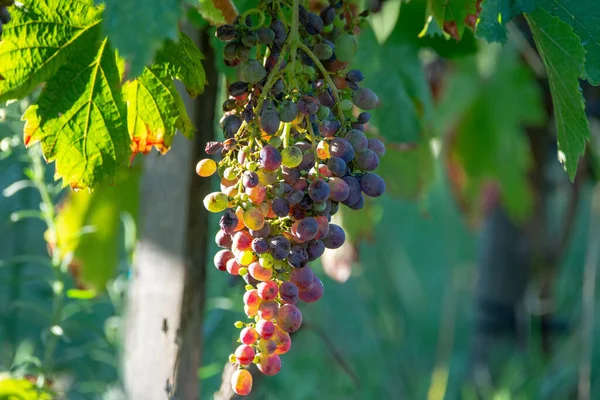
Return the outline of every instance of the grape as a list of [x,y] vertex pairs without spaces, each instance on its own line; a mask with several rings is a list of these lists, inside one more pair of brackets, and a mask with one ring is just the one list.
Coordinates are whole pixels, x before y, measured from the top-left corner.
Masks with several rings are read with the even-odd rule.
[[240,81],[231,84],[228,89],[229,95],[234,97],[239,96],[247,92],[249,88],[248,83]]
[[378,167],[379,163],[379,159],[377,155],[373,151],[366,149],[365,151],[359,154],[355,157],[355,161],[356,165],[360,170],[365,171],[373,171]]
[[259,43],[259,37],[257,33],[250,31],[249,31],[242,36],[242,42],[245,46],[250,47],[252,47]]
[[204,198],[203,202],[206,209],[211,212],[216,213],[224,211],[228,205],[228,196],[221,192],[214,192],[209,194]]
[[265,268],[273,268],[273,267],[275,263],[275,258],[269,253],[265,253],[260,256],[259,261],[260,265],[264,267]]
[[298,167],[301,170],[307,170],[314,166],[315,162],[315,154],[313,153],[305,153],[303,157],[302,161]]
[[323,238],[323,242],[326,248],[332,249],[336,249],[342,246],[345,241],[345,233],[343,229],[338,225],[334,224],[330,224],[329,228],[329,232],[327,236]]
[[275,354],[262,354],[259,361],[257,365],[258,369],[264,374],[270,376],[275,375],[280,372],[281,366],[281,361],[279,355]]
[[350,193],[350,189],[347,183],[343,179],[336,177],[334,177],[329,179],[330,196],[331,200],[340,202],[345,200],[349,197]]
[[218,26],[215,35],[219,40],[224,41],[228,41],[232,40],[236,38],[236,31],[234,26],[229,24]]
[[230,249],[232,244],[232,239],[230,235],[225,232],[221,229],[217,233],[215,237],[215,242],[218,246],[223,248]]
[[342,159],[338,157],[333,156],[328,160],[327,165],[328,168],[332,174],[338,177],[342,177],[346,174],[347,166],[346,162]]
[[273,335],[275,331],[275,327],[274,322],[262,319],[257,322],[256,327],[256,332],[264,339],[270,339]]
[[214,160],[210,159],[204,159],[200,161],[199,161],[196,167],[196,172],[199,176],[204,177],[208,177],[212,175],[216,172],[217,168],[217,166]]
[[[273,353],[277,350],[277,344],[272,340],[271,340],[263,338],[258,341],[257,346],[261,353],[258,357],[263,357]],[[274,329],[275,325],[273,323],[273,331]],[[271,321],[267,321],[265,322],[269,322]]]
[[266,253],[269,249],[269,244],[266,238],[258,238],[253,240],[252,245],[252,250],[257,254],[262,254]]
[[268,268],[263,268],[260,263],[256,262],[251,262],[248,267],[248,271],[253,278],[259,281],[267,281],[271,278],[272,274],[272,269]]
[[284,260],[287,256],[290,250],[290,244],[288,239],[281,235],[271,238],[270,243],[271,250],[273,257],[277,260]]
[[343,179],[349,187],[349,196],[341,203],[348,205],[353,204],[357,202],[361,193],[361,185],[359,181],[355,178],[351,176],[345,176]]
[[260,44],[267,45],[271,44],[274,41],[275,37],[275,32],[271,29],[264,27],[260,27],[262,28],[257,29],[256,33],[258,36]]
[[309,13],[308,23],[304,26],[309,34],[318,34],[322,32],[324,27],[324,25],[323,21],[320,16],[317,15],[312,13]]
[[279,355],[287,353],[291,347],[291,339],[289,334],[277,326],[275,326],[275,330],[273,335],[271,339],[275,342],[277,347],[276,350],[276,354],[280,354]]
[[338,61],[345,62],[351,62],[356,54],[358,47],[358,42],[355,36],[348,33],[344,33],[337,38],[335,42],[335,54]]
[[279,129],[280,123],[280,119],[279,115],[276,110],[270,109],[266,109],[268,110],[263,111],[260,117],[260,125],[262,130],[267,134],[272,135],[276,133]]
[[241,75],[243,80],[252,84],[256,84],[266,77],[267,73],[265,68],[259,61],[255,60],[249,60],[241,64]]
[[233,374],[231,378],[231,382],[232,390],[238,395],[243,396],[247,395],[251,392],[252,388],[252,384],[253,378],[249,371],[245,369],[237,369]]
[[350,208],[354,210],[359,210],[363,208],[364,207],[365,199],[363,195],[364,194],[360,194],[358,201],[353,204],[350,204],[349,207]]
[[[327,88],[318,94],[318,99],[323,106],[328,107],[333,107],[335,104],[335,102],[331,88]],[[321,131],[325,128],[325,124],[330,125],[335,125],[336,129],[331,133],[331,129],[333,126],[327,129],[327,133],[330,133],[330,135],[325,137],[332,137],[337,129],[339,129],[339,122],[330,120],[324,122]]]
[[278,174],[276,170],[274,171],[269,171],[263,168],[260,169],[256,171],[256,172],[259,178],[259,182],[263,185],[270,185],[274,183],[277,179]]
[[234,254],[229,250],[223,249],[225,250],[221,250],[215,254],[214,259],[214,264],[217,269],[221,271],[226,271],[226,265],[229,260],[233,258],[234,258]]
[[251,346],[243,344],[236,349],[235,354],[236,361],[241,365],[247,365],[251,364],[255,356],[255,352]]
[[226,269],[229,274],[234,275],[239,275],[239,272],[242,267],[238,261],[234,258],[231,259],[226,262]]
[[285,100],[281,106],[281,110],[279,113],[279,117],[282,122],[292,122],[297,118],[298,114],[298,106],[293,101],[289,100]]
[[326,236],[329,230],[329,222],[326,216],[318,216],[314,218],[317,222],[318,228],[317,234],[314,238],[319,239]]
[[288,215],[290,211],[290,207],[289,202],[284,198],[278,197],[273,199],[272,204],[272,209],[276,216],[280,217],[284,217]]
[[[371,117],[369,113],[367,112],[362,112],[358,115],[357,120],[357,122],[361,124],[365,124],[369,122]],[[369,140],[371,140],[370,138]],[[374,140],[376,140],[375,138]]]
[[258,294],[258,291],[255,289],[251,289],[245,293],[243,298],[244,304],[250,307],[258,307],[262,301],[262,300]]
[[345,78],[350,81],[356,83],[358,83],[364,80],[364,75],[361,71],[357,70],[351,70],[346,73],[346,74]]
[[241,251],[250,250],[253,238],[251,236],[247,231],[243,230],[235,233],[233,237],[232,246],[235,250]]
[[306,252],[303,247],[297,246],[293,246],[290,251],[289,255],[287,257],[287,261],[290,266],[294,268],[301,268],[305,267],[308,259],[308,256]]
[[280,328],[284,331],[290,333],[296,332],[300,327],[302,323],[302,315],[299,309],[295,305],[291,304],[283,304],[279,309],[277,313],[277,323]]
[[[279,304],[275,301],[263,301],[260,305],[258,309],[258,314],[261,318],[266,320],[270,320],[274,318],[278,315]],[[278,321],[278,325],[280,325],[280,321]],[[282,329],[286,330],[283,327]]]
[[367,196],[374,197],[378,197],[382,195],[386,190],[386,186],[385,182],[379,175],[372,173],[367,173],[361,177],[360,181],[360,185],[362,190]]
[[240,43],[238,43],[236,47],[236,55],[237,59],[242,62],[248,62],[250,58],[250,48],[247,47]]
[[275,83],[271,89],[271,93],[276,96],[280,94],[284,91],[285,87],[285,86],[284,82],[280,79],[278,79]]
[[305,115],[316,114],[319,108],[320,104],[318,99],[313,96],[309,95],[303,95],[298,101],[297,105],[300,112]]
[[282,162],[282,157],[278,150],[274,147],[270,145],[266,145],[261,149],[260,154],[260,161],[261,165],[265,170],[269,171],[273,171],[277,170],[280,166]]
[[336,14],[335,9],[331,6],[327,6],[320,14],[321,18],[325,26],[326,25],[331,25],[333,22],[335,18]]
[[345,138],[352,146],[356,154],[357,153],[362,153],[367,149],[368,145],[368,140],[364,133],[358,130],[353,129],[346,134]]
[[291,269],[290,280],[301,290],[306,288],[312,284],[313,276],[313,272],[311,268],[307,266],[307,267],[296,269]]
[[300,203],[304,198],[304,192],[301,190],[293,190],[288,197],[288,201],[290,205],[296,205]]
[[281,153],[282,161],[281,161],[284,166],[292,168],[297,167],[301,163],[303,159],[303,155],[301,150],[294,146],[289,146],[291,147],[284,148]]
[[254,344],[258,339],[259,333],[258,335],[257,330],[251,327],[245,327],[240,333],[240,339],[242,343],[249,346],[250,345]]
[[287,281],[286,282],[282,282],[279,288],[279,296],[282,303],[295,304],[298,300],[298,295],[299,291],[297,286],[293,282]]
[[266,187],[261,184],[251,188],[246,188],[245,192],[248,196],[249,200],[254,204],[261,204],[265,201],[267,194]]
[[384,156],[386,150],[384,144],[379,140],[375,138],[369,138],[368,141],[368,148],[376,154],[380,158]]
[[259,179],[257,174],[253,171],[245,171],[242,177],[242,181],[243,185],[247,188],[252,188],[258,185],[259,183]]
[[377,95],[370,89],[366,88],[361,88],[353,93],[352,99],[353,103],[358,107],[364,110],[369,110],[378,106],[379,102]]
[[329,198],[330,192],[330,188],[328,184],[322,179],[316,179],[309,185],[308,189],[308,193],[311,199],[315,202],[322,202]]
[[257,230],[250,229],[249,232],[251,237],[256,238],[265,238],[269,236],[271,228],[269,224],[265,223],[262,228],[261,228]]
[[265,282],[260,282],[257,289],[259,295],[264,301],[268,301],[273,300],[277,297],[278,293],[278,284],[273,281],[269,281]]
[[325,246],[322,240],[312,240],[308,245],[306,250],[307,252],[308,257],[308,261],[312,261],[316,260],[323,255],[323,254],[325,250]]
[[355,156],[355,152],[350,142],[345,139],[336,137],[331,141],[330,146],[330,152],[332,156],[338,157],[342,159],[346,162],[350,162]]
[[318,44],[314,46],[313,51],[316,56],[321,60],[328,60],[332,56],[334,51],[332,47],[325,43],[318,43]]
[[240,117],[236,115],[227,115],[221,122],[221,126],[223,129],[223,133],[226,138],[233,138],[238,131],[242,124],[242,121]]
[[322,281],[316,276],[314,276],[312,284],[307,288],[299,292],[299,298],[303,301],[309,303],[315,302],[319,300],[323,296],[324,288]]

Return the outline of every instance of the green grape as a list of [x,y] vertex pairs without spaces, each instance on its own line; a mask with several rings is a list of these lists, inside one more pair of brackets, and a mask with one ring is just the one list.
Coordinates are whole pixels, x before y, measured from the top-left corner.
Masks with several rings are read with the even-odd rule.
[[269,253],[265,253],[259,256],[259,261],[260,265],[264,268],[272,268],[275,264],[275,260],[273,256]]
[[303,156],[302,150],[297,147],[293,146],[288,146],[290,147],[284,148],[281,152],[282,160],[282,164],[287,167],[293,168],[298,166],[302,162]]
[[344,33],[337,38],[335,42],[335,54],[337,59],[342,62],[351,62],[356,54],[358,49],[358,43],[357,38],[353,35],[349,33]]
[[340,105],[343,110],[351,110],[353,105],[352,106],[352,101],[348,99],[345,99],[340,102]]
[[228,206],[228,201],[229,203],[228,197],[225,193],[219,192],[214,192],[209,194],[204,198],[203,202],[206,209],[210,212],[216,213],[224,211]]

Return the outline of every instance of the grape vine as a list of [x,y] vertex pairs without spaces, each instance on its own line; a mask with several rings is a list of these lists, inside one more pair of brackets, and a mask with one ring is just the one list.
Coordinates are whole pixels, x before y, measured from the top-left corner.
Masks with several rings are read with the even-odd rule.
[[0,0],[0,38],[1,38],[4,25],[8,24],[11,20],[10,11],[9,13],[8,7],[13,5],[14,4],[14,0]]
[[228,67],[239,67],[241,79],[228,87],[229,97],[223,104],[224,115],[220,122],[225,138],[224,142],[209,142],[206,148],[208,154],[222,153],[218,164],[211,158],[200,160],[195,171],[206,178],[217,172],[221,180],[221,191],[208,194],[203,203],[210,212],[223,213],[215,240],[222,249],[214,257],[215,268],[244,278],[246,285],[243,300],[248,322],[239,321],[234,324],[240,330],[239,345],[229,359],[238,366],[230,381],[234,392],[245,396],[251,391],[253,378],[247,368],[253,362],[264,375],[276,375],[281,369],[280,356],[291,348],[290,333],[297,331],[302,323],[302,313],[296,304],[301,300],[310,304],[323,296],[324,285],[307,264],[319,258],[325,250],[339,248],[345,241],[344,228],[329,222],[342,204],[356,211],[364,207],[365,196],[376,197],[383,195],[386,186],[384,180],[374,172],[385,152],[384,144],[376,138],[367,138],[363,128],[370,118],[368,111],[378,106],[377,94],[359,84],[364,78],[363,73],[348,67],[359,47],[355,34],[363,23],[366,13],[358,15],[342,0],[334,0],[318,13],[310,12],[296,0],[292,3],[277,1],[260,1],[259,6],[236,18],[233,23],[219,26],[215,35],[225,43],[223,56]]

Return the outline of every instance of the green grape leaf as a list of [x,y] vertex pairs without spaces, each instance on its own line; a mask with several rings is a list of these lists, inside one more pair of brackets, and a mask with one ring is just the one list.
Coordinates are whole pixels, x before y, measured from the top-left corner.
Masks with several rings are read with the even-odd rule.
[[107,281],[114,277],[119,258],[119,234],[121,226],[121,213],[128,213],[135,221],[138,215],[140,167],[132,169],[122,168],[117,172],[115,185],[110,186],[106,185],[97,189],[92,192],[82,191],[77,192],[71,191],[60,206],[57,218],[57,241],[56,245],[62,254],[73,254],[73,260],[69,268],[81,289],[85,289],[85,292],[71,292],[77,296],[98,295],[104,291]]
[[205,83],[205,73],[200,61],[203,57],[199,50],[187,36],[181,33],[179,42],[168,41],[163,49],[157,55],[155,64],[144,69],[143,73],[135,80],[125,83],[123,90],[128,109],[127,124],[132,143],[132,153],[147,153],[154,147],[163,153],[169,150],[174,136],[178,130],[186,136],[190,138],[194,131],[194,127],[188,115],[184,104],[175,86],[173,79],[179,79],[185,86],[189,93],[195,97],[203,91]]
[[[380,101],[380,106],[372,111],[372,124],[385,139],[391,142],[416,142],[420,140],[426,121],[431,118],[433,108],[430,89],[417,53],[417,47],[403,35],[392,35],[384,45],[379,45],[372,30],[367,29],[362,32],[355,64],[366,76],[364,86],[369,87],[377,93]],[[390,69],[390,64],[397,67]]]
[[222,10],[216,8],[212,0],[199,0],[195,3],[199,4],[198,10],[200,14],[204,19],[208,21],[213,25],[218,25],[225,24],[226,20]]
[[527,216],[533,204],[528,182],[527,173],[530,163],[529,145],[523,127],[543,124],[545,118],[541,98],[541,91],[529,70],[519,62],[517,52],[509,46],[501,50],[498,45],[480,56],[493,57],[492,68],[486,69],[472,57],[458,64],[454,72],[448,76],[437,113],[437,126],[440,133],[447,132],[446,139],[451,164],[449,170],[453,174],[460,169],[460,190],[470,204],[477,204],[478,197],[488,183],[493,182],[498,185],[503,203],[511,215],[518,220]]
[[430,0],[430,9],[434,18],[440,27],[443,27],[445,31],[449,32],[455,39],[460,40],[465,29],[467,16],[476,14],[476,0]]
[[129,139],[125,123],[126,109],[119,86],[120,78],[115,53],[109,47],[106,37],[97,47],[97,42],[92,42],[61,68],[53,79],[48,82],[35,104],[26,110],[23,118],[26,122],[24,133],[26,146],[41,141],[44,154],[47,161],[56,161],[56,174],[74,189],[91,188],[106,177],[114,175],[118,166],[124,163],[130,154]]
[[119,54],[129,62],[129,71],[132,76],[137,76],[142,73],[144,67],[153,59],[155,52],[161,48],[165,39],[177,40],[178,34],[178,23],[183,14],[182,4],[179,0],[146,1],[142,0],[103,0],[106,4],[103,22],[104,28],[113,46],[118,50]]
[[400,149],[394,143],[386,145],[387,149],[386,153],[382,158],[378,172],[386,182],[386,193],[393,197],[409,199],[415,199],[428,188],[435,178],[434,160],[430,144],[427,140],[423,140],[413,148],[409,149]]
[[87,51],[90,45],[96,49],[94,42],[100,37],[101,10],[93,6],[92,0],[57,0],[35,1],[29,0],[18,6],[11,7],[12,21],[3,27],[3,34],[0,43],[0,102],[25,96],[38,85],[54,76],[64,63],[76,54]]
[[557,130],[557,138],[559,150],[565,156],[560,158],[565,165],[568,174],[571,180],[575,178],[579,156],[584,153],[586,141],[590,138],[590,130],[586,116],[583,96],[579,85],[578,78],[582,73],[584,61],[584,50],[579,39],[568,24],[540,9],[528,15],[527,19],[539,52],[546,68],[552,97]]
[[383,3],[382,8],[378,13],[372,14],[369,18],[370,24],[379,43],[382,44],[386,41],[393,31],[399,18],[402,0],[391,0]]
[[476,35],[490,43],[497,42],[505,43],[507,39],[507,33],[505,24],[513,18],[510,7],[509,0],[483,0],[482,9],[476,31]]
[[595,85],[600,85],[600,4],[597,0],[552,0],[545,8],[547,12],[559,18],[564,22],[570,25],[579,37],[585,51],[585,78]]

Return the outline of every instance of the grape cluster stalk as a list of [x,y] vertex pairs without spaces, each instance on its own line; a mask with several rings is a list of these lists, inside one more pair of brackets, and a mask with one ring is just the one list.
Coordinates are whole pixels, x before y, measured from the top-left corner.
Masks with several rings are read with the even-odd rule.
[[0,41],[1,39],[3,30],[3,26],[7,24],[11,21],[11,16],[8,7],[14,5],[14,0],[0,0]]
[[222,214],[215,240],[221,250],[213,257],[216,269],[244,277],[246,284],[243,299],[247,322],[237,321],[234,325],[240,330],[239,345],[229,360],[238,367],[230,379],[235,394],[246,395],[251,391],[253,378],[247,368],[254,363],[264,375],[275,375],[282,369],[280,356],[291,349],[291,334],[302,326],[302,314],[297,305],[299,301],[311,303],[321,299],[325,288],[308,264],[321,256],[326,249],[338,249],[345,241],[344,229],[330,221],[342,204],[356,211],[364,207],[365,196],[377,197],[385,193],[385,181],[374,172],[385,152],[385,145],[376,138],[368,138],[363,131],[370,118],[369,110],[378,106],[378,97],[371,89],[360,86],[364,78],[362,72],[348,66],[357,53],[358,42],[355,34],[365,22],[366,13],[357,15],[350,6],[339,0],[333,0],[319,12],[310,12],[296,0],[261,0],[257,7],[237,17],[233,23],[218,26],[216,37],[225,42],[223,56],[228,66],[238,67],[241,79],[228,87],[229,98],[222,105],[224,114],[220,122],[225,138],[224,142],[209,142],[206,147],[207,154],[222,154],[218,164],[211,158],[201,159],[195,171],[205,178],[218,172],[222,190],[205,196],[204,204],[208,211]]

